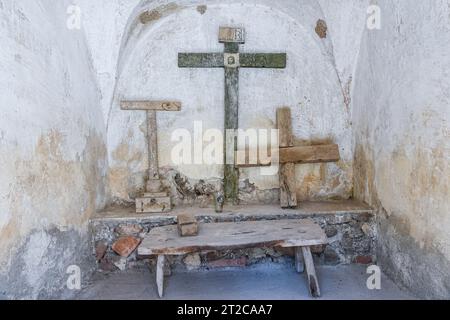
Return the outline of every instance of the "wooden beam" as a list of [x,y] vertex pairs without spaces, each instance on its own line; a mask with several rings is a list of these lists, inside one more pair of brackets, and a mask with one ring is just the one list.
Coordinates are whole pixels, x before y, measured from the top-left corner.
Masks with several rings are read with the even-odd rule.
[[122,110],[137,110],[158,111],[181,111],[181,102],[173,101],[122,101],[120,105]]
[[219,42],[222,43],[238,43],[242,44],[245,43],[245,29],[241,28],[224,27],[220,27],[219,32]]
[[300,247],[295,247],[295,259],[296,271],[299,273],[303,273],[304,271],[304,262],[302,248]]
[[163,255],[158,255],[157,260],[156,276],[156,280],[158,292],[159,297],[162,298],[164,293],[164,272],[165,256]]
[[253,54],[247,53],[241,53],[239,56],[240,63],[240,67],[247,68],[286,68],[287,57],[286,53],[257,53]]
[[183,68],[217,68],[224,67],[224,53],[178,53],[178,67]]
[[[286,163],[284,164],[280,164],[279,170],[280,198],[280,204],[282,208],[295,208],[297,205],[295,171],[295,163]],[[279,131],[279,142],[280,150],[287,147],[292,147],[294,142],[292,131],[291,111],[289,107],[278,108],[276,114],[277,128]]]
[[335,162],[340,160],[339,147],[335,144],[330,145],[303,146],[287,148],[280,148],[279,153],[280,163],[316,163],[331,162]]
[[294,145],[294,139],[292,131],[291,110],[289,107],[284,107],[277,109],[276,114],[277,129],[279,130],[279,148],[291,147],[295,146]]
[[[283,148],[279,149],[279,164],[296,163],[304,164],[309,163],[314,163],[335,162],[340,160],[340,157],[338,145],[333,144],[331,145],[302,146]],[[252,167],[263,167],[273,165],[270,163],[261,163],[259,157],[259,150],[253,150],[251,149],[246,151],[245,157],[238,157],[238,152],[245,152],[243,151],[237,151],[235,157],[237,166],[241,168]],[[249,156],[250,152],[256,152],[258,159],[257,163],[249,163]],[[244,161],[244,163],[240,162]]]
[[320,297],[321,294],[319,285],[315,270],[313,259],[309,246],[305,247],[302,247],[303,256],[304,260],[307,277],[310,293],[313,297]]

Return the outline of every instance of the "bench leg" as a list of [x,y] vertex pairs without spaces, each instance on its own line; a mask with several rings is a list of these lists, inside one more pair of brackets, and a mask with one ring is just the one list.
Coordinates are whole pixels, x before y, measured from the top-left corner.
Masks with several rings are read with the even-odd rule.
[[164,272],[165,256],[163,255],[158,255],[157,262],[156,276],[156,280],[158,291],[159,297],[161,298],[163,297],[164,283]]
[[295,250],[295,261],[296,271],[299,273],[303,273],[304,271],[304,262],[303,255],[301,247],[296,247]]
[[309,247],[302,247],[303,256],[307,275],[310,294],[314,297],[320,297],[320,290],[319,285],[316,274],[312,256],[311,252]]

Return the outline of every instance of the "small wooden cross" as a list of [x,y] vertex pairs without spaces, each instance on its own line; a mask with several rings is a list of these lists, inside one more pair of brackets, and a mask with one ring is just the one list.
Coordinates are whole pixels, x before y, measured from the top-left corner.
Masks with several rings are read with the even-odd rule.
[[[279,132],[279,169],[280,191],[280,203],[282,208],[293,208],[297,207],[295,172],[295,163],[316,163],[335,162],[340,160],[339,147],[335,144],[327,145],[305,146],[294,146],[294,137],[292,133],[292,129],[291,112],[290,108],[286,107],[277,109],[276,117],[277,125]],[[271,165],[258,162],[257,164],[249,164],[246,157],[243,163],[237,163],[237,167],[253,167]]]
[[148,180],[146,186],[146,191],[142,197],[136,199],[136,211],[139,213],[149,213],[166,212],[171,210],[171,205],[170,196],[162,190],[162,186],[159,174],[158,154],[157,131],[157,125],[156,112],[161,111],[181,111],[181,102],[163,101],[123,101],[121,104],[121,110],[143,110],[147,111],[147,132],[148,154],[148,161],[149,165],[148,170]]
[[[286,53],[239,53],[239,44],[245,43],[245,30],[241,28],[237,28],[221,27],[219,31],[219,42],[224,44],[224,53],[179,53],[178,58],[178,66],[181,68],[224,68],[225,72],[225,120],[224,125],[225,133],[230,129],[234,130],[238,129],[239,81],[239,68],[286,68]],[[226,138],[227,142],[224,145],[224,190],[225,198],[228,202],[237,203],[238,201],[239,171],[235,164],[228,164],[227,159],[234,157],[234,153],[236,149],[235,139],[230,140]]]

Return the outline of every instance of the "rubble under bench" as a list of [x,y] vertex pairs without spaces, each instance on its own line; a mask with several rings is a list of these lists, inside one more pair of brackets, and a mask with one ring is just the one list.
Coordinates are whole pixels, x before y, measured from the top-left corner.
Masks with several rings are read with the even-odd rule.
[[[319,245],[311,248],[316,263],[332,265],[354,263],[360,263],[367,264],[376,262],[375,250],[376,224],[373,210],[366,204],[353,200],[340,201],[303,202],[295,209],[283,209],[274,205],[253,205],[225,206],[222,213],[215,213],[214,208],[178,207],[167,213],[137,214],[134,208],[115,207],[99,212],[91,218],[90,224],[94,251],[101,270],[113,271],[117,268],[123,270],[143,263],[142,257],[137,256],[136,250],[129,257],[120,257],[112,249],[113,244],[125,237],[131,237],[142,240],[149,231],[156,227],[176,224],[177,215],[183,213],[192,214],[202,223],[297,219],[310,219],[317,223],[324,231],[328,241],[328,245]],[[166,263],[190,269],[248,265],[269,259],[276,261],[294,260],[295,251],[288,248],[271,248],[251,248],[239,250],[229,250],[213,253],[202,254],[198,256],[168,261]],[[156,267],[156,259],[150,258],[151,265]]]

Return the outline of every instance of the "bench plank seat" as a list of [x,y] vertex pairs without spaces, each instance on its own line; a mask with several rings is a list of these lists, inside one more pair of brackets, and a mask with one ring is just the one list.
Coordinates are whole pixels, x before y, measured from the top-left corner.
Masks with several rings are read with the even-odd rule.
[[320,291],[309,246],[328,244],[326,235],[319,225],[315,223],[310,219],[301,219],[299,220],[281,220],[209,223],[199,224],[199,234],[194,237],[179,237],[176,225],[153,228],[144,239],[138,248],[138,256],[158,255],[157,280],[159,295],[163,296],[163,268],[165,255],[182,255],[195,252],[203,251],[224,250],[257,247],[271,247],[275,246],[296,248],[296,267],[298,272],[307,271],[309,287],[312,296],[320,296]]
[[138,249],[138,255],[178,255],[201,251],[216,250],[238,249],[242,248],[270,246],[293,247],[297,247],[319,245],[327,243],[327,238],[322,229],[310,219],[296,220],[260,221],[254,221],[223,223],[209,223],[199,225],[199,236],[191,237],[179,237],[176,225],[153,228],[147,235]]

